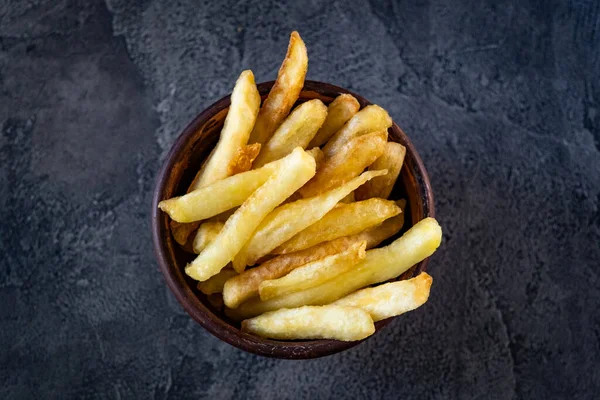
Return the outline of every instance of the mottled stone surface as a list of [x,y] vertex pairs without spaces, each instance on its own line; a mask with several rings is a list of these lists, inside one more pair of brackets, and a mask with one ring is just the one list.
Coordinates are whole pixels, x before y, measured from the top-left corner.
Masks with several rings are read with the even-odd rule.
[[[467,0],[282,2],[276,1],[166,1],[0,0],[0,398],[315,398],[594,398],[600,390],[600,313],[600,90],[600,3],[594,0],[556,2],[512,1],[494,6]],[[252,68],[259,82],[274,79],[291,30],[299,29],[310,51],[309,78],[345,86],[386,108],[414,141],[430,172],[445,240],[429,266],[435,282],[428,305],[393,322],[380,334],[346,353],[304,362],[266,359],[243,353],[211,336],[187,316],[166,287],[153,256],[149,228],[150,201],[154,176],[164,155],[180,131],[196,113],[230,91],[240,70]]]

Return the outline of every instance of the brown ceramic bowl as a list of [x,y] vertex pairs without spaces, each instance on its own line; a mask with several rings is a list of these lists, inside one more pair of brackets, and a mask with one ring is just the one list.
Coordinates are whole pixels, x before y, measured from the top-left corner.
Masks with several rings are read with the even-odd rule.
[[[184,273],[184,266],[195,257],[183,251],[172,237],[168,216],[157,208],[161,200],[184,194],[201,164],[216,144],[230,103],[229,94],[201,112],[181,133],[168,154],[158,174],[152,205],[152,228],[155,253],[168,285],[178,300],[193,319],[218,338],[245,351],[265,356],[289,359],[308,359],[332,354],[351,348],[361,342],[345,342],[332,340],[282,341],[265,339],[242,332],[238,323],[231,321],[221,312],[213,308],[202,293],[196,289],[196,282]],[[388,244],[417,222],[425,218],[434,216],[433,197],[428,175],[420,158],[406,134],[394,123],[389,130],[389,140],[401,143],[407,150],[404,165],[391,197],[395,199],[407,198],[407,205],[404,228],[397,236],[381,244]],[[326,104],[342,93],[349,93],[355,96],[363,107],[370,104],[367,100],[347,90],[330,84],[313,81],[306,81],[298,103],[318,97]],[[399,279],[407,279],[425,270],[427,258],[402,275]],[[259,92],[264,100],[274,82],[267,82],[258,85]],[[378,333],[392,318],[375,323]]]

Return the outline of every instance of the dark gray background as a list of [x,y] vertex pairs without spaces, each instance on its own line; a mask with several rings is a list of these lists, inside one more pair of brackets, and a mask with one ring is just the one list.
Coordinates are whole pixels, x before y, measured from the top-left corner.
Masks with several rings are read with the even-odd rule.
[[[511,1],[489,6],[478,0],[447,0],[347,2],[209,1],[168,1],[1,0],[0,9],[0,398],[316,398],[592,398],[600,389],[600,317],[598,312],[600,248],[600,5],[597,0],[562,2]],[[291,30],[298,29],[309,48],[309,78],[344,86],[385,107],[412,138],[430,173],[445,240],[429,265],[435,282],[427,305],[394,321],[385,331],[352,350],[322,359],[301,362],[268,359],[246,354],[212,337],[187,316],[166,287],[153,256],[149,227],[150,200],[156,171],[174,139],[195,114],[230,91],[239,72],[250,67],[260,82],[275,78]]]

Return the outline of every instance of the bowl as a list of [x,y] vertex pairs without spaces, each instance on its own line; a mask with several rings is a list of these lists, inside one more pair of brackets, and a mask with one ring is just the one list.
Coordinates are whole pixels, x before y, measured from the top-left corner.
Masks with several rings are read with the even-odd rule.
[[[161,200],[184,194],[204,160],[216,144],[230,104],[229,94],[210,106],[198,115],[183,131],[173,145],[158,173],[153,199],[151,216],[154,250],[160,267],[170,289],[189,315],[208,331],[218,338],[245,351],[264,356],[288,359],[306,359],[324,356],[347,350],[363,341],[347,342],[333,340],[281,341],[261,338],[241,331],[239,323],[232,322],[220,311],[211,306],[206,296],[196,288],[197,282],[184,274],[184,268],[195,256],[182,250],[172,237],[168,215],[157,208]],[[407,204],[404,227],[400,233],[382,244],[388,244],[421,219],[434,216],[433,196],[428,176],[421,159],[406,134],[394,123],[389,129],[389,140],[406,146],[406,154],[401,173],[390,198],[395,199],[406,198]],[[340,87],[316,81],[306,81],[297,104],[317,98],[328,104],[339,95],[345,93],[351,94],[359,101],[361,108],[372,103],[360,96]],[[424,259],[397,279],[407,279],[425,270],[428,260]],[[275,82],[259,83],[258,90],[264,100]],[[377,333],[393,319],[389,318],[375,323]]]

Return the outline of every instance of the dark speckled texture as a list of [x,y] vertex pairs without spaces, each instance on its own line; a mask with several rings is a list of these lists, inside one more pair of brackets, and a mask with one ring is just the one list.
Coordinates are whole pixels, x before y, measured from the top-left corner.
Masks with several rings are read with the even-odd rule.
[[[595,398],[600,390],[600,313],[600,280],[600,4],[595,0],[563,2],[489,2],[448,0],[347,2],[212,1],[167,1],[0,0],[0,398],[257,398],[268,399],[291,398]],[[311,361],[282,361],[251,356],[217,340],[192,321],[169,293],[153,257],[149,229],[150,198],[155,172],[175,137],[197,112],[229,92],[240,70],[251,67],[260,82],[274,78],[292,28],[300,31],[310,51],[309,78],[344,86],[385,107],[411,137],[428,168],[436,196],[436,207],[446,240],[429,265],[435,282],[428,305],[393,322],[380,335],[342,354]]]

